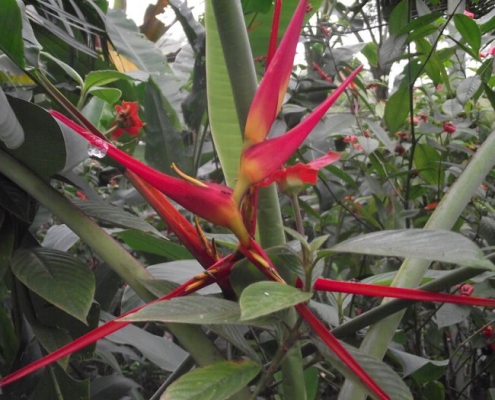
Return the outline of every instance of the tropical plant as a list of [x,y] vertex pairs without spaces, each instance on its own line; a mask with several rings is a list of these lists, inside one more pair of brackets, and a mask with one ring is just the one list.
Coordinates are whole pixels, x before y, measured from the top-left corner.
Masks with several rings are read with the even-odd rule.
[[[0,135],[4,144],[0,150],[2,291],[1,386],[11,398],[121,398],[127,394],[136,399],[249,398],[360,398],[364,396],[399,399],[485,396],[491,383],[478,384],[491,364],[490,358],[472,357],[481,348],[487,355],[491,350],[493,293],[490,283],[495,267],[482,251],[492,246],[491,170],[494,150],[490,36],[495,20],[491,13],[476,21],[469,15],[433,12],[419,0],[414,12],[405,0],[392,9],[385,41],[337,48],[328,19],[332,14],[326,3],[304,30],[306,64],[292,66],[302,26],[320,6],[303,0],[283,3],[207,1],[203,28],[180,1],[169,1],[189,40],[169,65],[157,46],[140,36],[122,11],[108,9],[106,2],[87,2],[83,6],[37,1],[26,6],[20,1],[8,0],[0,15],[3,83],[10,96],[1,96]],[[387,101],[382,80],[391,65],[404,58],[407,62],[396,89]],[[362,74],[355,54],[360,51],[372,66],[373,80]],[[449,303],[438,308],[426,304],[403,311],[414,301]],[[378,307],[364,296],[389,297]],[[361,343],[361,351],[337,339],[347,337],[352,345]],[[451,41],[453,46],[439,50],[440,41]],[[437,293],[453,287],[459,294]],[[387,349],[389,365],[381,361]]]

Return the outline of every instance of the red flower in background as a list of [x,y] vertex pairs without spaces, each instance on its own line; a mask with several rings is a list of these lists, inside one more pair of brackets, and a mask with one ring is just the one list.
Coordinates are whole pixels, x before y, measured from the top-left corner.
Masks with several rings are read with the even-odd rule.
[[449,134],[451,134],[455,132],[456,130],[456,126],[453,124],[449,122],[445,122],[443,126],[444,131]]
[[123,101],[121,105],[116,105],[115,108],[117,115],[115,121],[111,127],[115,127],[111,133],[113,140],[118,140],[125,131],[132,137],[139,135],[141,129],[144,125],[143,121],[140,119],[138,114],[139,106],[137,102],[129,102]]

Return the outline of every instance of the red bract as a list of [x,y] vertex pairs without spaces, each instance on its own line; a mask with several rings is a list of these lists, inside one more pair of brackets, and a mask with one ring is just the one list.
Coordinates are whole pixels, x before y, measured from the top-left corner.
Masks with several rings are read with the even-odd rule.
[[284,164],[289,158],[299,147],[312,130],[323,117],[327,111],[355,78],[361,70],[363,66],[360,66],[348,76],[342,84],[319,106],[295,127],[285,134],[247,147],[242,153],[238,180],[234,190],[234,197],[237,204],[240,204],[242,198],[249,187],[260,183],[267,178]]
[[230,188],[224,186],[207,184],[194,180],[196,184],[164,174],[144,164],[112,145],[95,136],[56,111],[51,111],[52,115],[66,124],[79,134],[85,138],[94,146],[133,172],[154,187],[193,213],[217,225],[229,228],[242,242],[247,243],[249,236],[244,226],[241,214],[232,199]]
[[335,152],[329,152],[328,154],[312,161],[307,164],[298,163],[296,165],[281,169],[272,174],[269,178],[262,182],[261,186],[267,186],[274,182],[276,182],[282,192],[286,194],[297,193],[302,189],[305,184],[311,184],[313,185],[317,183],[318,173],[320,169],[336,161],[340,158],[340,154]]
[[121,105],[116,105],[114,109],[118,112],[114,122],[112,126],[116,128],[111,131],[112,139],[117,140],[121,137],[124,132],[126,132],[132,137],[137,136],[144,125],[143,121],[139,118],[138,113],[139,107],[138,103],[134,102],[129,102],[123,101]]
[[263,141],[268,133],[271,126],[276,116],[280,110],[290,78],[292,67],[300,32],[302,26],[307,0],[302,0],[299,4],[282,40],[272,59],[268,60],[269,64],[265,74],[254,97],[247,119],[244,135],[244,139],[247,146]]

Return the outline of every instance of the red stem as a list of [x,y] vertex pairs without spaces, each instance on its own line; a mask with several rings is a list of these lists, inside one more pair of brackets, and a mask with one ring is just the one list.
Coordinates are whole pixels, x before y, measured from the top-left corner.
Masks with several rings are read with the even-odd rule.
[[318,278],[314,285],[314,290],[335,292],[369,296],[386,297],[404,299],[414,301],[428,301],[448,303],[487,307],[495,307],[495,300],[493,299],[448,294],[432,292],[416,289],[393,287],[362,283],[337,281],[328,279]]

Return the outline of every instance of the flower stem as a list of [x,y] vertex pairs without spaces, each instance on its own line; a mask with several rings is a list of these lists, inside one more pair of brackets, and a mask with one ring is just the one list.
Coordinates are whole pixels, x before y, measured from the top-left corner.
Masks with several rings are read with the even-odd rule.
[[296,225],[296,229],[298,233],[304,236],[305,233],[304,228],[302,215],[301,210],[299,203],[299,199],[297,194],[293,193],[290,195],[290,199],[293,207],[294,217]]

